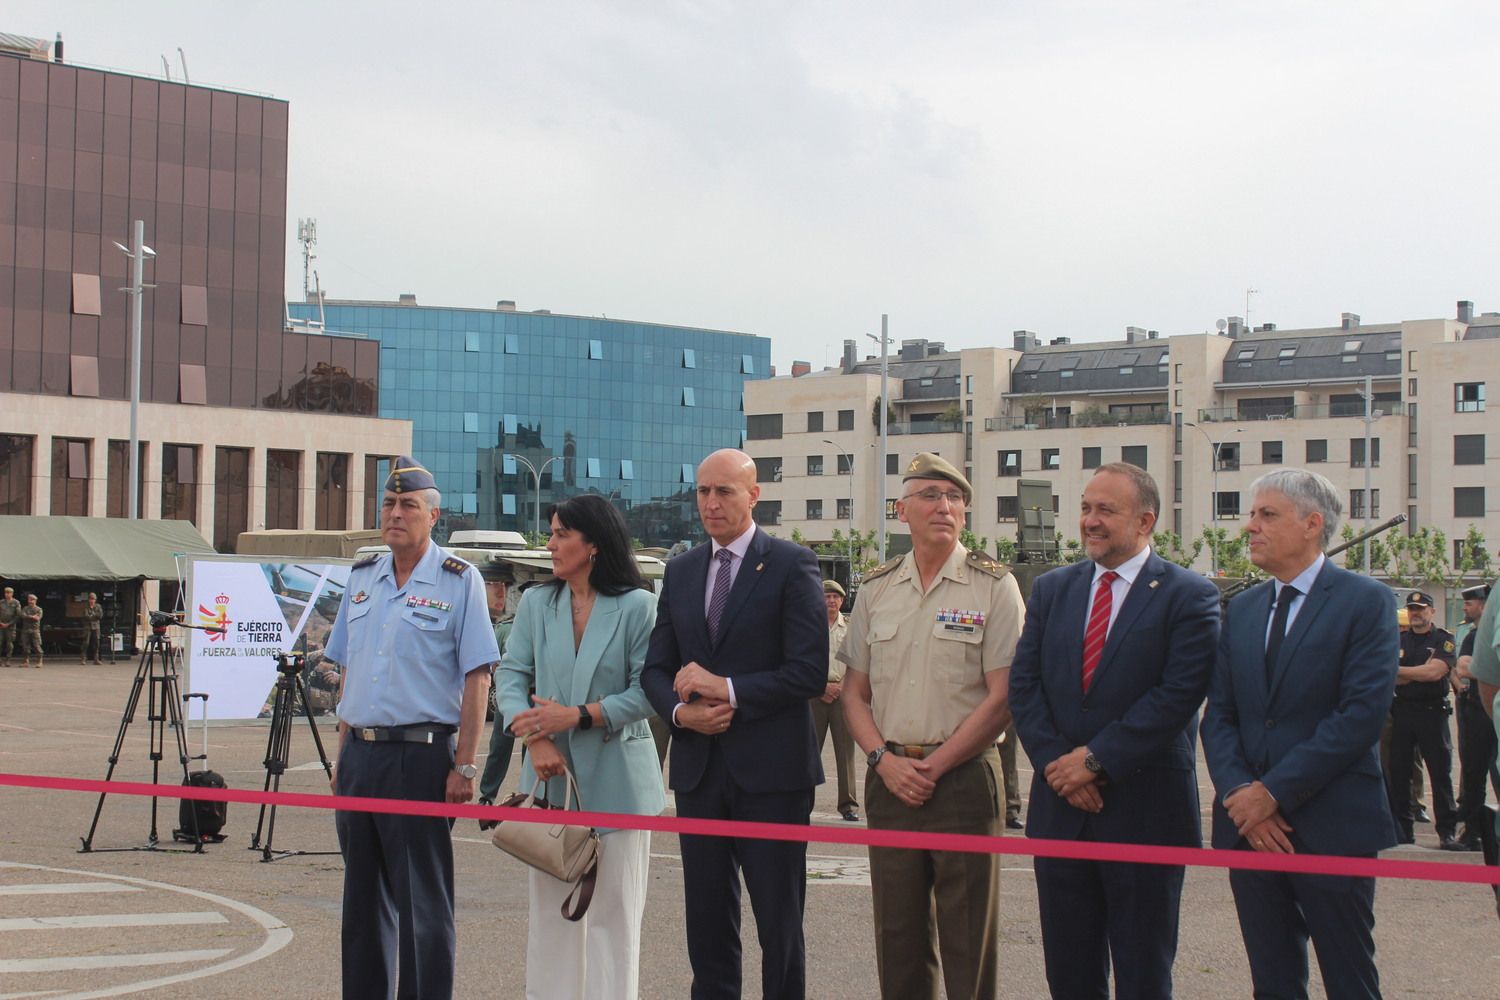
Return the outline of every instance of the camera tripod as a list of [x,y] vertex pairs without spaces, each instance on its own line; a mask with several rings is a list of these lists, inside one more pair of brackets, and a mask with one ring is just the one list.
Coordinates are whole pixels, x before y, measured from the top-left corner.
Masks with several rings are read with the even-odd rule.
[[[133,723],[144,690],[146,695],[151,782],[158,785],[166,748],[167,728],[173,730],[184,786],[188,781],[189,756],[182,715],[178,670],[181,654],[167,635],[168,625],[179,624],[172,616],[159,612],[151,612],[151,635],[147,638],[128,697],[118,732],[108,762],[105,782],[112,780],[129,726]],[[88,833],[82,839],[81,853],[115,851],[157,850],[187,852],[180,849],[161,846],[157,827],[158,798],[152,796],[150,827],[146,843],[142,846],[118,848],[94,848],[93,843],[107,792],[101,792]],[[194,853],[204,852],[193,815]]]
[[[306,661],[303,654],[282,654],[277,657],[278,676],[273,697],[271,721],[264,764],[267,773],[263,790],[267,792],[279,791],[281,778],[288,765],[293,719],[299,703],[310,727],[319,758],[326,775],[332,779],[332,768],[325,752],[318,727],[313,715],[301,673]],[[277,807],[263,803],[249,849],[262,851],[261,862],[268,862],[289,856],[340,853],[335,851],[274,850],[272,845]],[[266,841],[261,845],[261,835],[264,828]]]

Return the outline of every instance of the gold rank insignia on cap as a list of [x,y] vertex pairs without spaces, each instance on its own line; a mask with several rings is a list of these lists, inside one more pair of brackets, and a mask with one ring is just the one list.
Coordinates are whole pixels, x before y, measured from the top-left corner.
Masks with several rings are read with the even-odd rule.
[[394,460],[385,484],[385,490],[398,494],[436,488],[435,480],[429,471],[414,459],[409,456],[400,456]]

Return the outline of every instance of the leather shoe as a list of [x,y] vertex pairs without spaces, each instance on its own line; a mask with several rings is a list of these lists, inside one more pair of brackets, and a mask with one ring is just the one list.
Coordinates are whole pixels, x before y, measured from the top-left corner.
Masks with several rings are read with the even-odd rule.
[[[481,832],[486,832],[498,826],[499,821],[494,819],[482,819],[477,821]],[[482,797],[476,801],[479,806],[490,806],[494,805],[493,801]]]
[[846,807],[841,812],[842,820],[849,822],[857,822],[859,818],[858,812],[852,807]]
[[1477,851],[1479,847],[1477,840],[1471,844],[1458,837],[1450,835],[1442,838],[1440,842],[1440,849],[1447,851],[1464,852]]
[[1414,818],[1416,822],[1423,823],[1431,823],[1431,815],[1425,806],[1418,806],[1415,810]]
[[1024,824],[1017,816],[1008,816],[1005,821],[1005,828],[1011,830],[1024,830]]
[[1410,832],[1398,832],[1398,845],[1410,845],[1415,843],[1414,833]]

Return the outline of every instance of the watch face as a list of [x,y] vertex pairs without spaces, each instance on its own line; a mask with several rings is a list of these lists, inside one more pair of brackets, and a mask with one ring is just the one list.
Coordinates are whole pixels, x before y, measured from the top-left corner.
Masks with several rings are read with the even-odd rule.
[[470,764],[457,765],[456,769],[461,776],[467,779],[473,779],[477,773],[477,769],[476,765]]

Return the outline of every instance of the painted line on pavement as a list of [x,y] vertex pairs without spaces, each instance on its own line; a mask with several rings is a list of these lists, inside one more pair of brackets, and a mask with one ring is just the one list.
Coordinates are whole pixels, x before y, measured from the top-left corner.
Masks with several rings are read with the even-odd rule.
[[[211,949],[153,953],[77,956],[53,958],[0,960],[0,973],[40,973],[138,967],[206,961],[210,961],[231,953],[231,949]],[[132,992],[139,991],[143,986],[137,984],[128,988]],[[91,996],[104,996],[110,994],[87,994]]]
[[95,893],[136,892],[141,891],[138,887],[109,882],[88,882],[86,883],[45,883],[0,885],[0,896],[15,895],[49,895]]
[[194,911],[190,912],[156,912],[34,917],[0,918],[0,932],[34,930],[175,926],[227,923],[229,918],[215,911]]

